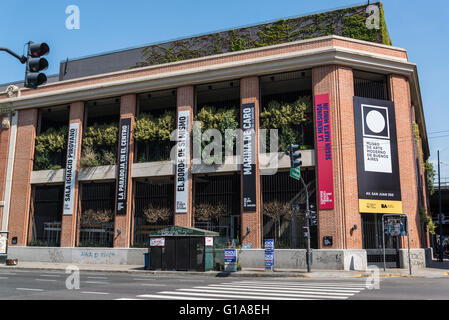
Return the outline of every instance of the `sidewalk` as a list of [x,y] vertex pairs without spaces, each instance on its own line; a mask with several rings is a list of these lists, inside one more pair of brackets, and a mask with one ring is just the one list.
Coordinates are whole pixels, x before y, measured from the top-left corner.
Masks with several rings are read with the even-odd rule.
[[[20,262],[15,266],[0,265],[0,270],[64,270],[69,266],[77,266],[81,271],[98,272],[114,272],[165,275],[186,275],[223,277],[288,277],[317,278],[321,279],[330,278],[357,278],[368,277],[372,273],[365,271],[314,270],[312,265],[312,272],[308,274],[305,270],[277,269],[272,272],[266,271],[262,268],[247,268],[235,273],[229,273],[213,271],[202,272],[190,271],[156,271],[146,270],[140,265],[116,265],[94,264],[79,264],[57,263],[31,262]],[[445,262],[441,263],[434,261],[430,268],[412,269],[412,274],[410,277],[408,269],[388,269],[385,271],[381,268],[379,268],[380,277],[388,278],[389,277],[405,277],[428,278],[440,278],[449,277],[449,262]]]

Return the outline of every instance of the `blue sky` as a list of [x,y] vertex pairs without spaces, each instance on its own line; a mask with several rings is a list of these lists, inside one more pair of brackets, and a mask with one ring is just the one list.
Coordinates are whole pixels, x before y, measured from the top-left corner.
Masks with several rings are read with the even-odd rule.
[[[263,22],[271,20],[305,14],[364,3],[352,0],[316,0],[312,1],[300,0],[273,1],[259,0],[246,0],[206,1],[202,0],[180,1],[162,1],[140,0],[116,1],[94,0],[43,0],[37,1],[16,0],[3,2],[0,14],[0,44],[22,54],[24,44],[28,41],[44,41],[50,44],[51,54],[47,57],[50,67],[46,74],[55,74],[59,72],[59,62],[68,58],[74,58],[188,36]],[[408,49],[409,61],[417,63],[419,72],[428,133],[430,138],[431,160],[435,162],[437,149],[441,150],[442,168],[442,177],[449,177],[449,128],[446,117],[449,113],[446,102],[449,89],[448,75],[449,71],[448,55],[449,45],[447,38],[449,27],[447,19],[449,15],[449,1],[433,0],[431,6],[421,1],[383,0],[388,29],[394,45]],[[24,79],[24,66],[8,55],[0,52],[0,84]],[[80,30],[67,30],[65,26],[67,16],[65,12],[67,5],[76,5],[80,8],[81,26]]]

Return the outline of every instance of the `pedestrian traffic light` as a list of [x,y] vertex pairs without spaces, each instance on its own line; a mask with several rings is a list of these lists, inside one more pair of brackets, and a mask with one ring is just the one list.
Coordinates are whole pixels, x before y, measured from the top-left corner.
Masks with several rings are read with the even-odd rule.
[[309,236],[309,227],[305,226],[303,226],[304,238],[308,238]]
[[290,158],[291,168],[297,168],[301,166],[303,161],[299,160],[301,157],[301,153],[297,151],[300,150],[300,146],[298,145],[290,145],[289,148],[289,154]]
[[25,83],[25,87],[35,89],[40,85],[44,84],[47,80],[46,74],[39,72],[48,69],[48,61],[44,58],[40,58],[43,56],[48,54],[50,50],[48,45],[46,43],[42,43],[28,42],[28,50],[26,68]]

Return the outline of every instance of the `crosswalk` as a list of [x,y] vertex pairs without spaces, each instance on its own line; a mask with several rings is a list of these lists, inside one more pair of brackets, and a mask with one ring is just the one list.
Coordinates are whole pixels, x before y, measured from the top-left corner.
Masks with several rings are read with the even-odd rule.
[[118,300],[138,300],[142,299],[161,300],[245,300],[249,299],[254,300],[345,300],[357,294],[366,289],[366,282],[337,282],[279,281],[261,281],[237,281],[197,286],[190,288],[181,288],[169,291],[162,291],[155,293],[138,295],[136,298],[123,298]]

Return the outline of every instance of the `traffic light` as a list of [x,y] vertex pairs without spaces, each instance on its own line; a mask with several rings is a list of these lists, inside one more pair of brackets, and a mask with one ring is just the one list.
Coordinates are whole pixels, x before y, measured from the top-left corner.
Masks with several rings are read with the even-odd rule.
[[306,240],[309,236],[309,227],[305,226],[303,226],[303,228],[304,238],[306,238]]
[[310,205],[309,215],[310,219],[310,225],[313,226],[317,226],[317,213],[314,205]]
[[44,58],[40,58],[43,56],[48,54],[50,50],[48,45],[46,43],[42,43],[28,42],[28,50],[26,68],[25,83],[25,87],[35,89],[40,85],[44,84],[47,80],[46,74],[39,72],[48,69],[48,61]]
[[297,151],[300,150],[300,146],[298,145],[290,145],[289,148],[289,154],[290,158],[291,168],[297,168],[301,166],[302,165],[302,161],[298,160],[301,158],[301,153]]

